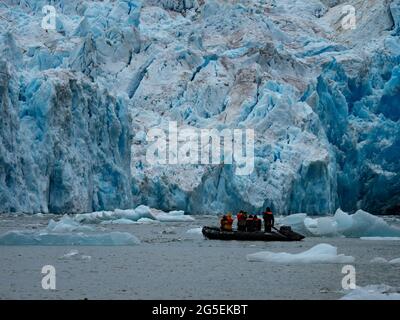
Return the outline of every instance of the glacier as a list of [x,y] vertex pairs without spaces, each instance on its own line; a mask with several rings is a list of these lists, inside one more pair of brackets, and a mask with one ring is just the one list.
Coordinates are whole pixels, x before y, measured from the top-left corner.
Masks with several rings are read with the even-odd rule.
[[[313,0],[123,0],[109,1],[55,0],[51,2],[57,11],[56,30],[41,29],[45,0],[3,0],[0,7],[0,212],[98,214],[82,216],[87,219],[117,215],[118,219],[139,220],[133,215],[160,221],[187,219],[183,213],[210,214],[239,210],[258,211],[268,206],[278,214],[306,213],[310,215],[333,214],[339,208],[352,213],[360,209],[376,214],[400,214],[400,4],[398,0],[371,1]],[[168,121],[177,121],[180,127],[213,128],[250,128],[255,130],[255,170],[248,176],[235,176],[235,165],[148,165],[145,157],[147,148],[146,133],[153,127],[168,129]],[[345,31],[340,24],[343,4],[354,5],[357,15],[357,28]],[[328,220],[315,222],[308,219],[310,231],[325,228],[323,234],[342,232]],[[139,204],[158,209],[158,219],[150,214],[136,214]],[[390,230],[383,235],[400,236]],[[368,231],[357,236],[369,236]]]

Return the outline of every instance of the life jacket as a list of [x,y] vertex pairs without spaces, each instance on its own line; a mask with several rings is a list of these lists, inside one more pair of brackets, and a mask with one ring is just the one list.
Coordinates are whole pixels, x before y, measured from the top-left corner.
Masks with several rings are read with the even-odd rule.
[[266,219],[272,219],[273,215],[274,214],[270,211],[267,211],[263,213],[263,218]]
[[238,220],[246,220],[247,217],[246,216],[244,213],[238,213],[237,216]]
[[232,227],[233,221],[232,217],[227,216],[226,218],[222,218],[220,222],[221,224],[221,229],[225,231],[232,231]]
[[254,229],[258,231],[261,230],[262,223],[261,222],[261,218],[260,220],[257,216],[257,218],[253,218],[253,221]]

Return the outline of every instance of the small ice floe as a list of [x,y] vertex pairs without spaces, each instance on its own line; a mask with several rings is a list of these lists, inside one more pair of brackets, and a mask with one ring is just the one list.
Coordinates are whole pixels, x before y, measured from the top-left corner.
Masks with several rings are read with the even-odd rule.
[[59,258],[62,259],[79,259],[88,261],[91,260],[91,256],[85,255],[80,255],[78,250],[72,249],[74,250],[71,250]]
[[378,257],[375,258],[370,261],[370,263],[385,264],[387,263],[392,264],[400,264],[400,258],[393,259],[389,261],[384,258]]
[[376,216],[362,210],[359,210],[355,213],[351,215],[338,209],[334,215],[325,217],[317,218],[310,217],[303,213],[295,214],[284,217],[277,218],[277,223],[284,225],[289,225],[296,231],[307,236],[344,236],[350,238],[361,238],[367,240],[399,240],[400,236],[400,228],[395,226],[389,225],[382,217]]
[[198,228],[193,228],[186,231],[187,234],[196,235],[202,235],[202,227],[196,227]]
[[379,264],[384,264],[389,263],[387,262],[389,261],[384,258],[380,257],[376,257],[372,259],[371,258],[370,263]]
[[400,241],[400,237],[362,237],[359,239],[363,240],[380,241]]
[[85,226],[76,221],[68,215],[65,215],[57,222],[52,219],[49,222],[47,228],[46,228],[48,232],[57,233],[66,233],[76,231],[84,232],[89,231],[93,231],[93,228],[89,226]]
[[79,251],[77,250],[70,250],[69,252],[65,254],[61,257],[59,258],[63,259],[67,259],[78,256],[79,255]]
[[130,224],[134,224],[137,222],[128,219],[122,218],[120,219],[112,220],[108,220],[101,222],[102,225],[113,224],[124,224],[122,225]]
[[124,232],[114,232],[95,234],[91,233],[87,234],[83,233],[59,233],[37,232],[14,231],[10,231],[0,235],[0,245],[57,245],[66,246],[71,245],[94,246],[118,246],[139,244],[140,240],[130,233]]
[[347,294],[340,299],[343,300],[400,300],[400,289],[391,287],[383,284],[379,285],[369,285],[365,287],[357,287],[356,289],[352,290]]
[[356,260],[351,256],[346,256],[342,254],[337,255],[337,248],[331,245],[327,244],[319,244],[306,251],[300,253],[294,254],[283,252],[277,253],[265,251],[247,255],[247,261],[264,262],[268,262],[282,264],[299,264],[322,263],[352,263]]

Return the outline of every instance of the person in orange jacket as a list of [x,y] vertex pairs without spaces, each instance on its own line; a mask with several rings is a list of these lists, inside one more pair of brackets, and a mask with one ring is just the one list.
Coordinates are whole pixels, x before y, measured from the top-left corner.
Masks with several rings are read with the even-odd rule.
[[227,216],[226,228],[225,229],[226,231],[230,231],[230,232],[232,231],[233,221],[234,221],[232,217],[232,214],[230,213],[228,213]]
[[271,230],[274,225],[274,217],[272,212],[270,208],[268,207],[267,206],[265,213],[264,211],[263,216],[265,232],[271,232]]
[[220,221],[220,227],[221,231],[226,231],[230,232],[232,231],[233,219],[230,213],[226,214],[228,215],[224,215]]

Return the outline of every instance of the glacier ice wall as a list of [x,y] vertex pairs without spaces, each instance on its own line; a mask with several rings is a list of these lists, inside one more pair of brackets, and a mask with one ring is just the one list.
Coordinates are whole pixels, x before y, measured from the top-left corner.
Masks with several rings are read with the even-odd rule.
[[[349,212],[361,209],[375,213],[400,213],[400,157],[399,1],[346,1],[356,7],[357,27],[353,30],[343,30],[340,23],[344,1],[236,0],[187,0],[51,1],[57,10],[56,31],[41,29],[42,9],[48,0],[8,0],[0,2],[0,212],[84,212],[132,208],[142,204],[163,210],[182,210],[192,213],[212,213],[242,209],[259,210],[268,205],[280,213],[306,212],[310,214],[334,213],[338,206]],[[177,121],[181,127],[214,128],[251,128],[255,130],[255,171],[249,176],[235,176],[234,165],[184,165],[150,166],[145,158],[147,148],[146,133],[151,127],[168,128],[168,121]]]

